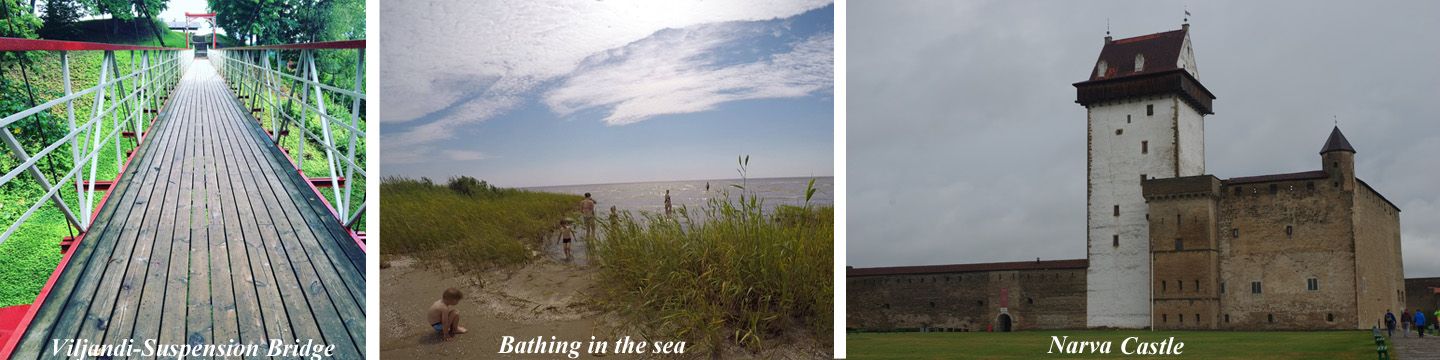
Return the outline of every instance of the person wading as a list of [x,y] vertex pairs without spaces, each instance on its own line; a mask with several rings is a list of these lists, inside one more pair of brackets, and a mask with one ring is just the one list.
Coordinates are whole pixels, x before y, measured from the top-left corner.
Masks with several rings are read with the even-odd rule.
[[591,197],[591,193],[586,192],[580,203],[582,215],[587,238],[593,238],[595,215],[594,209],[597,202]]

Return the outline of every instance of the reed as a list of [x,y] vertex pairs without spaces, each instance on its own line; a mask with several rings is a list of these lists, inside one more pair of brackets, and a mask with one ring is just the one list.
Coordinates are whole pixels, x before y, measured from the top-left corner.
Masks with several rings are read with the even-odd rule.
[[753,351],[765,348],[768,341],[805,333],[827,342],[832,324],[833,262],[833,207],[783,206],[766,213],[763,200],[739,186],[736,198],[728,190],[699,209],[703,216],[692,217],[690,209],[682,206],[674,218],[644,211],[637,216],[627,212],[600,225],[604,235],[592,245],[592,254],[598,263],[601,286],[606,291],[600,303],[640,321],[639,329],[653,339],[688,339],[712,354],[718,354],[728,345],[737,345]]
[[462,269],[479,270],[528,262],[532,256],[532,249],[539,249],[540,242],[559,221],[574,212],[580,196],[497,188],[468,177],[458,177],[445,184],[436,184],[427,179],[384,178],[381,185],[381,239],[381,251],[384,256],[405,255],[429,261],[442,260]]

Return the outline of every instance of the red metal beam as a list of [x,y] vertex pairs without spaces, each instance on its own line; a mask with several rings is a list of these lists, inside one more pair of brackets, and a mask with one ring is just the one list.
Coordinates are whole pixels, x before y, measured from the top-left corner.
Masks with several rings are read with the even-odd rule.
[[167,48],[148,46],[122,45],[87,42],[14,38],[0,37],[0,51],[98,51],[107,50],[111,51],[120,50],[186,50],[181,48]]
[[225,48],[221,50],[256,50],[267,49],[274,50],[297,49],[362,49],[366,47],[366,40],[362,39],[360,40],[350,40],[293,44],[252,46]]
[[[115,180],[99,180],[94,182],[94,191],[107,191],[115,185]],[[81,185],[85,189],[89,189],[91,181],[82,181]]]

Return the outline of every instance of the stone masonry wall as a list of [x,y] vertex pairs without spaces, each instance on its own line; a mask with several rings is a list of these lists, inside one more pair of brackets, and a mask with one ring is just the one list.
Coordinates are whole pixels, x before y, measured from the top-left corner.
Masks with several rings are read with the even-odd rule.
[[[1222,283],[1220,329],[1266,330],[1277,329],[1362,329],[1356,306],[1355,251],[1351,221],[1354,195],[1326,179],[1318,179],[1235,184],[1222,186],[1219,217],[1220,277]],[[1259,282],[1259,293],[1252,291],[1252,282]],[[1309,286],[1309,279],[1315,279],[1317,287],[1312,290]]]
[[1002,305],[1001,289],[1005,289],[1008,305],[1005,310],[1012,319],[1012,330],[1085,328],[1086,296],[1085,269],[1072,269],[964,272],[910,275],[858,276],[847,278],[847,328],[874,331],[985,331],[992,326],[997,327]]

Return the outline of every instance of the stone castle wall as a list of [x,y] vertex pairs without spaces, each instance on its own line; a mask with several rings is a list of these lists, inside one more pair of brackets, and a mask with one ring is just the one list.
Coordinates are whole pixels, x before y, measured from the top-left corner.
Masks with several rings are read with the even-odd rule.
[[865,331],[985,331],[994,327],[998,332],[1002,310],[1012,319],[1012,330],[1085,328],[1086,286],[1085,268],[1066,269],[1006,270],[945,273],[847,276],[847,328]]

